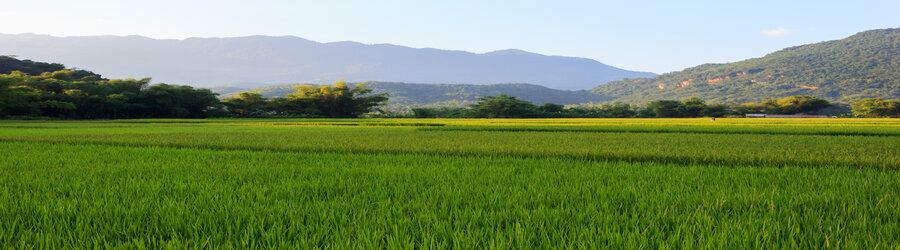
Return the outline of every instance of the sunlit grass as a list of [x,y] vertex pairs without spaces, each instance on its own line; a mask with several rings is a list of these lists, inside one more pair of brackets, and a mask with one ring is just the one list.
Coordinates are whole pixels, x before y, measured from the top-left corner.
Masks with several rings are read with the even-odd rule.
[[222,120],[138,120],[87,122],[0,122],[0,246],[12,248],[178,247],[241,248],[541,248],[545,247],[628,248],[897,248],[900,244],[900,140],[897,119],[718,119],[714,122],[707,119],[534,119],[520,120],[386,119],[254,120],[226,119]]

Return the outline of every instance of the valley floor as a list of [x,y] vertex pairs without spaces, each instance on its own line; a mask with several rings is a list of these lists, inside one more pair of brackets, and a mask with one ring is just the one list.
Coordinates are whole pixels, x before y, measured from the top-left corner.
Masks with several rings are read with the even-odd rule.
[[900,121],[888,119],[580,119],[373,119],[271,120],[227,119],[219,120],[123,120],[88,122],[0,121],[0,246],[16,248],[171,247],[426,248],[565,247],[601,248],[616,247],[643,248],[679,247],[754,248],[768,247],[819,248],[825,247],[898,248],[900,242]]

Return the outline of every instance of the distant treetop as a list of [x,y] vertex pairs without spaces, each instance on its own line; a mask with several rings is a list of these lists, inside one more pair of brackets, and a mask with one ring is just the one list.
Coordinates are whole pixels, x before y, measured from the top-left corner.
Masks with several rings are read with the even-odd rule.
[[[65,70],[67,69],[63,64],[55,63],[36,62],[29,60],[20,60],[12,56],[7,55],[5,56],[0,56],[0,74],[9,74],[15,71],[20,71],[35,76],[47,72],[53,72]],[[79,69],[71,69],[71,77],[75,79],[80,79],[85,77],[92,76],[98,79],[102,79],[102,76],[93,72]]]

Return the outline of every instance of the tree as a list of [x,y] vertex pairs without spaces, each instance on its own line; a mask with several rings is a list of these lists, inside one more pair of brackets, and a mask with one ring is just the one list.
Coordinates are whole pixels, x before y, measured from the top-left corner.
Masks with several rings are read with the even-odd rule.
[[549,113],[560,113],[564,112],[564,110],[565,106],[563,105],[550,103],[546,103],[541,106],[537,107],[538,112]]
[[276,116],[285,117],[320,118],[325,117],[319,109],[309,100],[283,98],[270,98],[268,104],[263,108],[266,110]]
[[609,118],[625,118],[632,117],[636,115],[635,111],[632,109],[631,105],[623,103],[604,103],[599,107],[602,113],[602,117]]
[[703,116],[704,109],[705,111],[707,107],[704,101],[696,97],[691,97],[683,101],[682,105],[677,107],[677,111],[680,117],[699,117]]
[[54,117],[64,117],[72,111],[77,108],[75,104],[70,102],[57,101],[53,100],[47,100],[36,103],[40,108],[45,116]]
[[10,101],[13,97],[13,92],[10,87],[13,81],[10,79],[4,78],[0,78],[0,118],[5,117],[8,113],[7,107],[10,105]]
[[[109,80],[101,79],[98,75],[82,70],[67,70],[61,65],[18,60],[0,56],[0,72],[8,71],[8,74],[0,74],[0,117],[50,117],[70,119],[88,119],[169,117],[174,118],[205,118],[210,111],[221,110],[222,106],[215,94],[207,89],[195,89],[189,86],[183,86],[160,84],[149,86],[150,78],[140,79]],[[38,72],[32,76],[27,72]],[[51,69],[46,71],[38,70]]]
[[164,84],[156,84],[141,92],[135,99],[136,104],[140,107],[139,112],[140,116],[147,117],[172,118],[203,118],[207,117],[207,111],[219,109],[222,105],[214,93],[208,89],[195,89],[189,86],[180,86]]
[[853,100],[851,103],[851,107],[853,115],[859,117],[868,117],[872,118],[885,117],[900,117],[900,100],[888,100],[884,98],[865,98],[860,100]]
[[371,112],[377,107],[386,104],[388,99],[386,94],[371,94],[372,90],[365,87],[365,84],[357,84],[351,90],[344,81],[339,81],[330,86],[324,85],[317,87],[310,85],[301,85],[293,87],[297,92],[285,96],[290,100],[302,103],[308,103],[319,110],[324,116],[335,118],[349,118],[358,117],[359,115]]
[[269,104],[269,100],[265,97],[258,93],[252,92],[244,92],[239,94],[234,98],[227,98],[221,101],[231,116],[236,117],[263,117],[265,114]]
[[662,118],[681,117],[679,110],[683,108],[681,107],[683,105],[680,101],[674,100],[658,100],[650,102],[646,105],[647,109],[651,111],[657,118]]
[[473,117],[480,118],[518,118],[527,116],[536,112],[538,107],[526,101],[516,99],[516,97],[503,94],[497,96],[488,96],[479,98],[479,102],[470,106],[470,109]]
[[805,95],[803,96],[792,96],[776,99],[769,99],[759,103],[747,103],[740,106],[739,109],[742,113],[756,113],[779,114],[791,114],[815,112],[831,106],[831,105],[828,101],[811,96]]
[[703,114],[704,116],[713,117],[723,117],[729,114],[730,113],[727,106],[720,104],[717,104],[713,105],[707,105],[705,109],[703,110]]
[[807,95],[800,96],[791,96],[773,100],[780,109],[779,112],[783,114],[788,114],[803,113],[814,112],[832,106],[828,101],[811,96]]

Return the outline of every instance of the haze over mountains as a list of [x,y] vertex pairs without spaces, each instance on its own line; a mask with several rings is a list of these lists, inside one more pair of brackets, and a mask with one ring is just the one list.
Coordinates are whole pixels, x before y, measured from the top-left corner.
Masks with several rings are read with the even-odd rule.
[[[872,97],[900,98],[900,29],[881,29],[862,32],[844,39],[792,47],[777,51],[763,57],[725,64],[707,64],[650,78],[637,78],[598,85],[589,91],[564,91],[544,89],[528,84],[498,84],[487,86],[455,85],[432,85],[373,82],[369,86],[377,92],[391,94],[392,104],[411,105],[442,105],[465,104],[477,101],[477,97],[503,93],[539,104],[546,102],[565,104],[610,102],[614,101],[635,104],[642,104],[655,100],[673,99],[677,100],[696,97],[715,103],[735,103],[752,102],[795,95],[812,95],[832,101],[847,103],[851,100]],[[220,89],[219,93],[225,94],[246,91],[258,92],[270,97],[281,96],[291,92],[290,84],[250,90],[240,89]]]
[[501,83],[530,83],[556,89],[585,90],[607,82],[628,78],[653,77],[653,73],[623,70],[590,59],[558,56],[547,56],[519,50],[504,50],[481,54],[434,49],[419,49],[386,44],[369,45],[353,42],[320,43],[296,37],[280,37],[258,36],[227,38],[192,38],[181,40],[160,40],[137,36],[105,36],[59,37],[30,34],[0,35],[0,55],[16,55],[24,59],[53,62],[91,70],[112,78],[130,78],[153,77],[155,82],[210,87],[216,86],[255,87],[277,84],[302,82],[329,83],[341,79],[349,81],[389,81],[393,82],[482,84]]
[[[589,59],[545,56],[519,51],[504,51],[484,54],[430,49],[415,49],[390,45],[365,45],[347,42],[322,44],[293,37],[259,37],[170,40],[157,40],[141,37],[88,37],[62,38],[34,35],[0,35],[0,54],[15,54],[23,58],[64,63],[71,67],[88,69],[109,78],[150,76],[159,82],[176,83],[206,83],[196,79],[214,79],[223,82],[263,83],[262,79],[293,84],[269,84],[265,87],[253,89],[254,84],[212,89],[226,98],[241,91],[255,91],[270,97],[279,96],[292,92],[291,85],[306,81],[325,83],[344,78],[351,82],[369,82],[363,76],[391,72],[411,78],[405,82],[374,81],[368,86],[378,93],[389,93],[393,106],[459,106],[476,102],[478,97],[503,94],[513,95],[538,104],[547,102],[561,104],[612,102],[643,104],[653,100],[699,98],[715,103],[741,103],[797,95],[812,95],[832,101],[847,103],[851,100],[870,97],[900,98],[900,29],[882,29],[862,32],[844,39],[786,48],[761,57],[728,64],[706,64],[649,78],[633,78],[604,84],[600,81],[591,81],[589,76],[610,67]],[[317,69],[353,69],[349,61],[370,63],[358,64],[354,75],[364,80],[333,74],[333,79],[320,75],[320,80],[291,80],[297,73]],[[517,73],[534,79],[586,79],[577,85],[558,84],[567,87],[527,84],[501,84],[516,80],[497,80],[499,76],[517,77]],[[431,82],[413,80],[427,75],[442,75],[489,84],[461,84],[466,81],[440,81],[460,84],[421,84]],[[327,56],[334,51],[350,51],[335,59]],[[385,66],[373,62],[383,59],[397,63]],[[453,67],[467,69],[456,75],[450,74]],[[294,50],[297,44],[308,44],[305,51]],[[320,64],[307,58],[325,58]],[[171,76],[180,76],[187,80],[172,80]],[[562,74],[555,78],[549,71]],[[545,65],[544,69],[530,68]],[[424,65],[411,65],[420,61]]]

